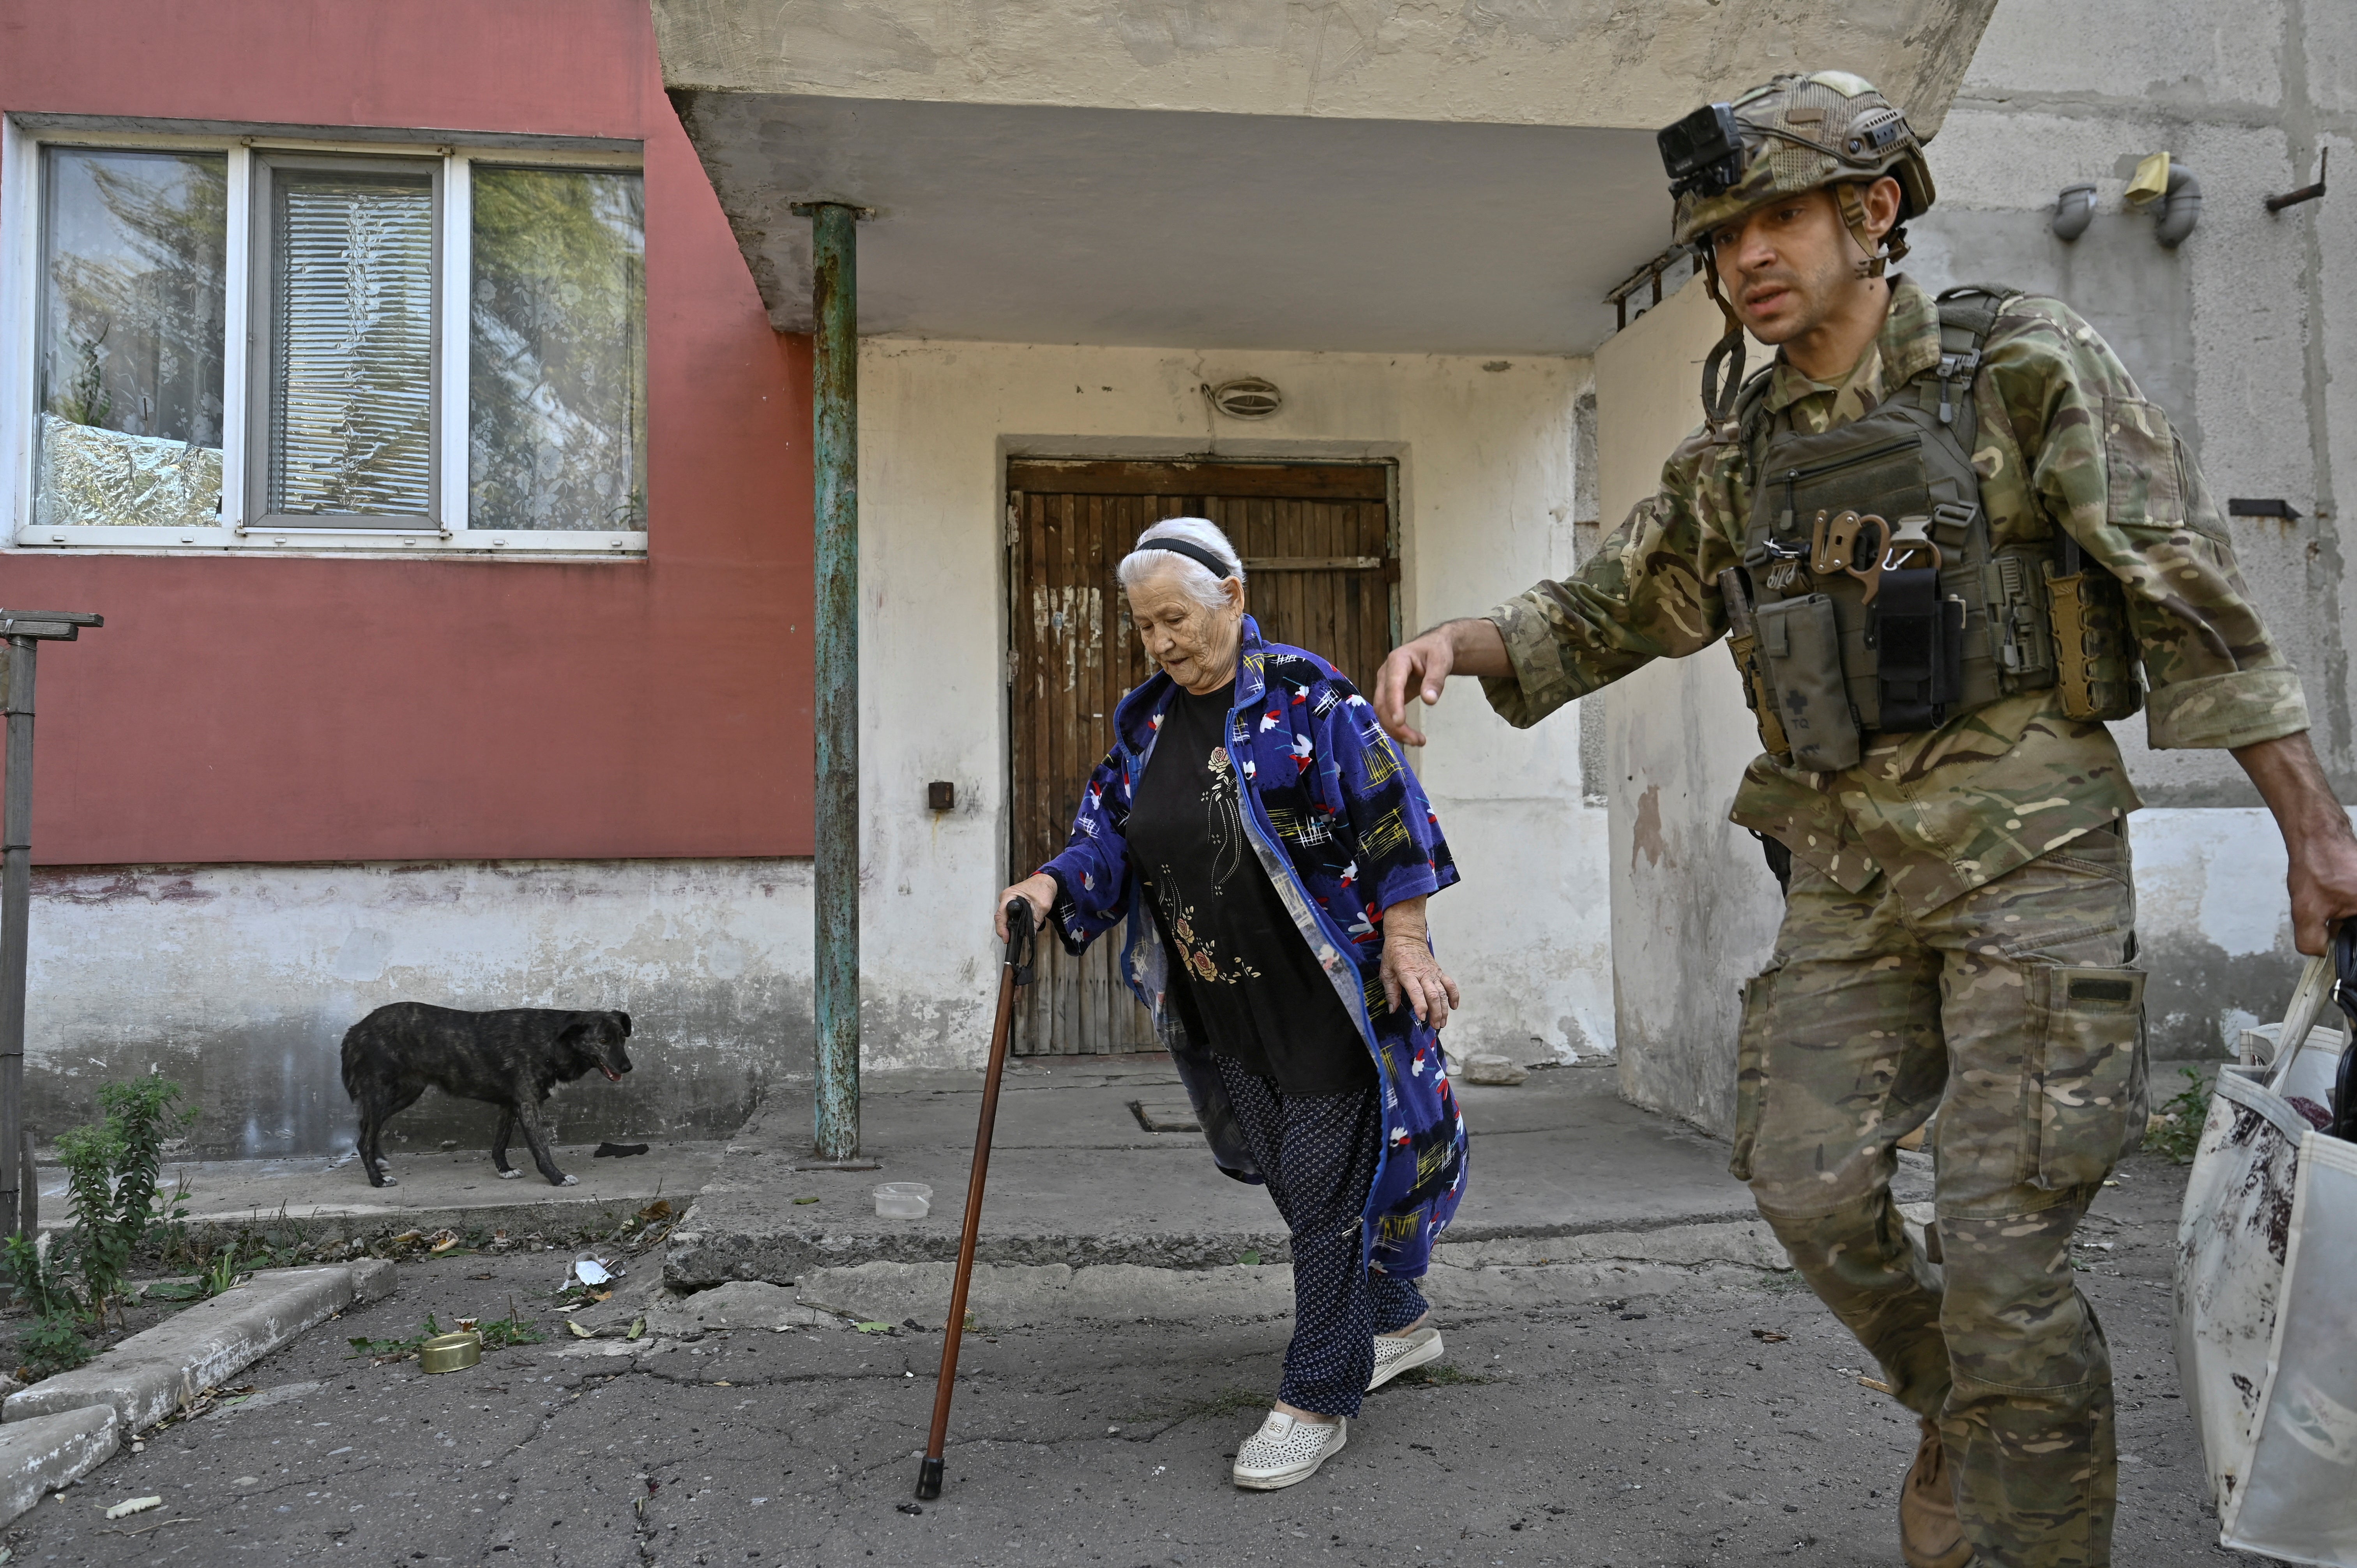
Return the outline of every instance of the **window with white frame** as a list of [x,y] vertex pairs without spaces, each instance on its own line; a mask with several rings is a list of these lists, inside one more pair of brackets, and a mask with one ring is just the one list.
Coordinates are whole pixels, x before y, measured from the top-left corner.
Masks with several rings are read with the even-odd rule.
[[139,137],[11,127],[0,217],[13,338],[0,447],[14,456],[14,539],[18,545],[634,553],[645,547],[644,216],[641,174],[626,156],[511,147],[433,148],[221,136]]

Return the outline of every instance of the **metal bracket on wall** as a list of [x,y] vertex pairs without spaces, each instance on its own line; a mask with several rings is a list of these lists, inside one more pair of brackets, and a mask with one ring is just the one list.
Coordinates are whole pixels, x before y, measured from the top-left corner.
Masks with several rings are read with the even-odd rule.
[[1665,274],[1680,262],[1695,258],[1697,254],[1691,246],[1682,244],[1671,247],[1643,264],[1606,294],[1605,302],[1615,306],[1617,313],[1616,330],[1626,328],[1629,318],[1629,300],[1638,290],[1650,285],[1651,293],[1650,305],[1659,305],[1663,297]]
[[2293,522],[2300,521],[2303,515],[2285,499],[2278,498],[2229,498],[2228,515],[2242,517],[2268,517]]
[[2327,168],[2330,148],[2319,148],[2318,158],[2317,179],[2312,184],[2265,199],[2264,205],[2269,213],[2276,213],[2287,208],[2322,198],[2327,192]]

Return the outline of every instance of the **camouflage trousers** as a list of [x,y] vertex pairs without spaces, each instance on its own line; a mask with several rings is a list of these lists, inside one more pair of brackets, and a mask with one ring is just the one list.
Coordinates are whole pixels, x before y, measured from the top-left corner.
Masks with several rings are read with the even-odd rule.
[[[2109,1563],[2116,1482],[2110,1366],[2103,1331],[2072,1279],[2070,1237],[2107,1173],[2143,1133],[2148,1097],[2141,1033],[2142,972],[2132,968],[2134,902],[2124,825],[2092,831],[1928,914],[1908,914],[1881,877],[1855,896],[1797,862],[1773,961],[1745,991],[1733,1174],[1749,1182],[1759,1207],[1808,1283],[1877,1359],[1900,1402],[1939,1423],[1955,1481],[1959,1516],[1983,1568],[2102,1568]],[[1889,1194],[1897,1142],[1935,1112],[1936,1219],[1921,1243],[1911,1239]]]

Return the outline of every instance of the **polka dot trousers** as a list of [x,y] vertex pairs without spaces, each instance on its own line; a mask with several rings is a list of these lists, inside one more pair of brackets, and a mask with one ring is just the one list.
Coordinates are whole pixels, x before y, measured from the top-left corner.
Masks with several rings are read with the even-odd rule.
[[1356,1416],[1373,1366],[1372,1335],[1402,1329],[1424,1315],[1427,1305],[1414,1282],[1367,1269],[1362,1262],[1362,1209],[1375,1173],[1382,1133],[1379,1088],[1327,1095],[1292,1095],[1227,1058],[1214,1057],[1215,1066],[1236,1113],[1242,1134],[1291,1234],[1296,1305],[1294,1333],[1286,1352],[1278,1399],[1301,1410],[1326,1415]]

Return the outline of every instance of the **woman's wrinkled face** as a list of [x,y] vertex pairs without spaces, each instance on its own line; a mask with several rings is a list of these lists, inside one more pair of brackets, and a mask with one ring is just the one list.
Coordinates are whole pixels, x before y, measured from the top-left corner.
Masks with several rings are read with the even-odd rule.
[[1218,607],[1205,607],[1182,586],[1178,569],[1167,569],[1147,574],[1126,590],[1132,618],[1147,656],[1184,689],[1199,696],[1217,690],[1235,677],[1244,596],[1243,585],[1232,577],[1221,583],[1228,602]]

